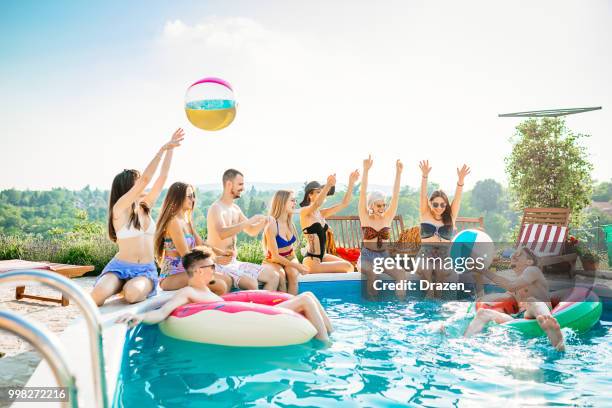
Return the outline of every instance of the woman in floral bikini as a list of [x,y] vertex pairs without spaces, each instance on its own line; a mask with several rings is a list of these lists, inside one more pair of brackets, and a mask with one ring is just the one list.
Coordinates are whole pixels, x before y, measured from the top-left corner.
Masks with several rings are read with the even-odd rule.
[[[188,279],[182,264],[182,257],[189,252],[196,246],[205,244],[194,226],[192,214],[195,207],[195,190],[192,186],[182,182],[176,182],[171,185],[162,206],[155,235],[154,247],[156,260],[161,269],[160,276],[160,287],[164,290],[176,290],[186,286]],[[231,279],[225,275],[215,273],[213,278],[208,287],[217,294],[227,293],[231,287]],[[230,257],[234,254],[212,248],[222,262],[224,258]]]

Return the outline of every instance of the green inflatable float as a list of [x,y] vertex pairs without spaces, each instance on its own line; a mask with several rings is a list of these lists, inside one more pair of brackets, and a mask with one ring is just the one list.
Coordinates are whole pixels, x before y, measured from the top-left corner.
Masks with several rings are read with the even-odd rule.
[[[570,290],[551,292],[551,302],[553,306],[552,314],[557,320],[561,328],[568,327],[577,332],[585,332],[591,329],[600,319],[603,308],[600,299],[590,288],[582,287],[576,287]],[[468,313],[474,315],[476,311],[482,308],[495,310],[509,314],[514,314],[518,312],[518,306],[514,298],[509,295],[501,295],[492,301],[478,301],[471,305]],[[501,325],[520,332],[527,337],[537,337],[545,334],[535,319],[517,318]]]

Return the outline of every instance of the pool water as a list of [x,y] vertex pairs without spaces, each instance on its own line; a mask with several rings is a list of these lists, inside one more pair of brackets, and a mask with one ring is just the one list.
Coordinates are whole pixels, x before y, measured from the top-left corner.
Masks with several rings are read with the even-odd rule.
[[[601,322],[586,334],[576,334],[564,328],[567,350],[564,354],[553,350],[545,338],[527,339],[499,327],[491,327],[483,334],[467,340],[460,337],[466,325],[467,302],[395,301],[367,302],[359,296],[359,282],[328,282],[304,285],[301,289],[313,291],[321,300],[335,326],[331,344],[327,346],[315,340],[305,345],[267,349],[214,346],[180,341],[163,335],[156,326],[141,326],[131,331],[127,342],[115,399],[115,407],[135,407],[309,406],[314,407],[343,406],[355,407],[374,406],[493,406],[500,403],[509,406],[611,406],[612,310],[605,307]],[[446,328],[445,334],[438,330],[443,322]]]

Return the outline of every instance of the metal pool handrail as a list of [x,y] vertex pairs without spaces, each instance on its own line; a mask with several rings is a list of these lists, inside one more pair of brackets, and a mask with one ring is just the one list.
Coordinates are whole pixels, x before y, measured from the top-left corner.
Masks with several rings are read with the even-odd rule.
[[103,345],[101,320],[99,311],[93,300],[84,290],[71,280],[59,274],[47,271],[37,270],[18,270],[4,273],[0,275],[0,286],[13,282],[37,282],[54,288],[60,291],[71,299],[79,306],[87,324],[90,343],[90,349],[92,361],[94,388],[96,404],[97,408],[108,408],[108,402],[103,349]]
[[78,408],[77,390],[74,376],[70,370],[66,362],[66,352],[63,348],[56,335],[38,323],[17,315],[14,313],[0,310],[0,329],[6,330],[14,334],[33,345],[48,363],[54,375],[59,386],[67,388],[67,399],[61,406]]

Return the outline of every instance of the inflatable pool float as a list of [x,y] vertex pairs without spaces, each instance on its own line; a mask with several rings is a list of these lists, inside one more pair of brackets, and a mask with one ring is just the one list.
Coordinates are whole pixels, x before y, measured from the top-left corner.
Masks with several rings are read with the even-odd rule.
[[254,290],[231,293],[223,296],[224,301],[208,303],[193,303],[176,308],[164,322],[160,323],[160,329],[165,335],[182,340],[219,345],[249,347],[264,347],[285,346],[305,343],[314,337],[316,330],[312,324],[302,315],[290,310],[273,306],[294,297],[285,293]]
[[[599,298],[590,288],[580,287],[575,287],[570,292],[564,291],[551,292],[551,302],[553,307],[552,314],[557,320],[561,328],[567,327],[578,332],[585,332],[592,328],[599,320],[602,314],[602,304]],[[489,309],[496,310],[508,314],[513,314],[518,313],[518,307],[517,303],[513,297],[509,295],[500,294],[500,297],[492,301],[477,301],[469,310]],[[537,337],[545,334],[535,319],[518,318],[501,325],[520,332],[526,336],[531,337]]]

